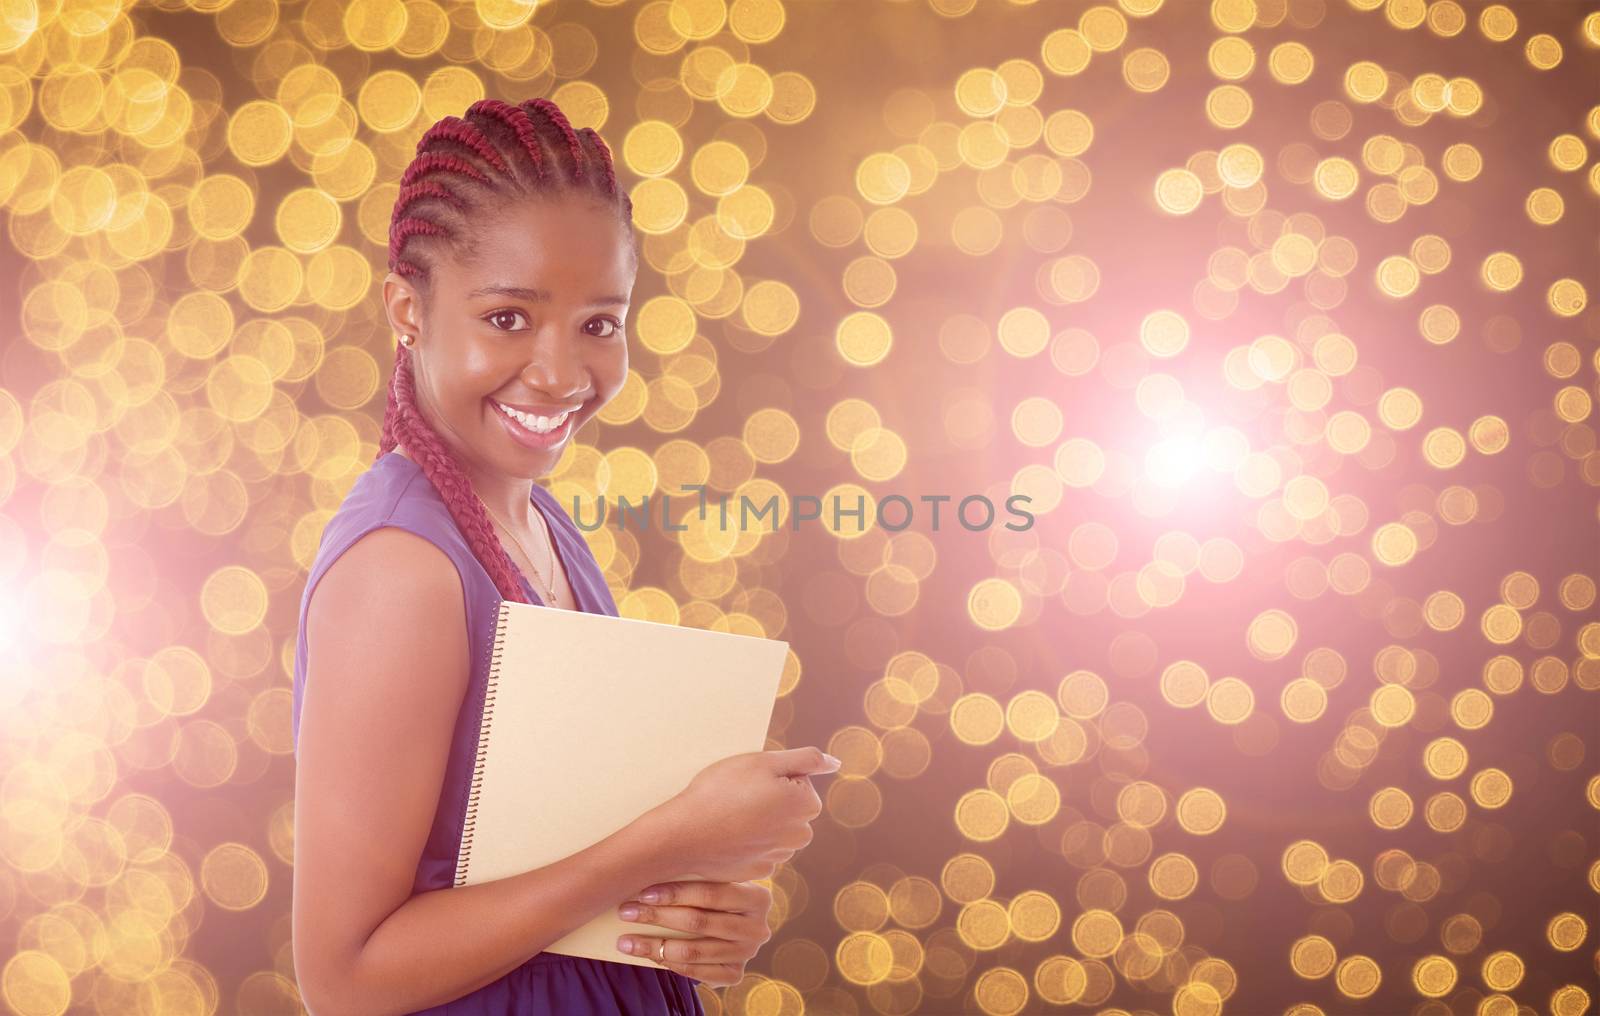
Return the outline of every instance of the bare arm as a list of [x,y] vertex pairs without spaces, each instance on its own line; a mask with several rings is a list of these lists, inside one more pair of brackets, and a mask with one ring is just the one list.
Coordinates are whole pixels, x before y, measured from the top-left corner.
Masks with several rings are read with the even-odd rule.
[[478,885],[412,894],[415,873],[438,803],[455,720],[469,684],[469,656],[460,578],[450,560],[429,542],[404,530],[382,527],[359,540],[322,576],[307,613],[308,670],[302,706],[296,779],[292,920],[296,972],[304,1002],[317,1015],[406,1013],[458,998],[504,975],[574,928],[654,882],[671,878],[671,833],[662,814],[653,811],[594,846],[537,870]]

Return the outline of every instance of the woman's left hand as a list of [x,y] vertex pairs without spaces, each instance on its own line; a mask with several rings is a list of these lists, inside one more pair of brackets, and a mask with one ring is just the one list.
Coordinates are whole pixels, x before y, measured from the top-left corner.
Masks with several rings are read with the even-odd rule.
[[[620,937],[618,944],[620,950],[655,959],[661,951],[660,943],[666,942],[662,966],[712,986],[726,986],[738,983],[743,977],[745,964],[772,935],[766,919],[772,903],[771,890],[756,882],[683,881],[655,884],[619,906],[619,917],[695,933],[695,938],[666,938],[635,934]],[[659,895],[653,902],[645,899],[652,890]],[[634,909],[635,917],[628,918],[629,907]]]

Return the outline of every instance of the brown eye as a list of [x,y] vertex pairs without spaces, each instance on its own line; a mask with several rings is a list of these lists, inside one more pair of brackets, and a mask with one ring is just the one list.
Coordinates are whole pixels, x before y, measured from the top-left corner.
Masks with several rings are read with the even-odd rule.
[[520,312],[512,310],[499,310],[485,316],[484,320],[488,321],[499,330],[516,330],[514,329],[500,328],[500,326],[495,324],[496,319],[509,318],[513,320],[524,317]]
[[595,337],[608,338],[612,337],[620,332],[622,325],[613,318],[595,318],[588,323],[591,325],[597,324],[610,325],[611,329]]

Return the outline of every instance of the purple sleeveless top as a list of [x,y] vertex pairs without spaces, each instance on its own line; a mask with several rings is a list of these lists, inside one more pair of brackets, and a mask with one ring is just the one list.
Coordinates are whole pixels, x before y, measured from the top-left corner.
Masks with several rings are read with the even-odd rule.
[[[356,482],[326,526],[301,599],[293,684],[292,729],[296,750],[307,669],[306,612],[314,587],[333,562],[363,535],[384,525],[405,529],[436,544],[456,565],[464,591],[468,642],[472,655],[469,685],[456,719],[438,806],[417,869],[412,894],[453,887],[469,786],[474,766],[492,630],[501,596],[452,518],[445,503],[415,461],[391,451],[378,458]],[[427,1016],[580,1016],[622,1013],[679,1016],[705,1016],[693,979],[664,968],[541,952],[500,978],[460,998],[412,1015]],[[579,610],[616,616],[618,611],[603,575],[579,529],[551,494],[535,481],[531,500],[547,522]],[[524,577],[522,583],[530,603],[543,602]]]

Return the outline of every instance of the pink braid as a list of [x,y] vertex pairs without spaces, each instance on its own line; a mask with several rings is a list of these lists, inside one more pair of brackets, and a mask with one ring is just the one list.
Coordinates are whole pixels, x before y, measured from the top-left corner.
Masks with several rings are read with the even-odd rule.
[[460,118],[447,116],[433,125],[418,142],[417,153],[431,149],[438,140],[450,141],[467,147],[501,173],[509,173],[509,168],[500,154],[475,125]]
[[521,108],[496,99],[485,99],[474,103],[467,111],[467,116],[482,115],[502,122],[513,131],[529,157],[535,171],[536,182],[542,184],[546,182],[544,159],[536,128]]
[[416,217],[406,217],[394,222],[390,231],[390,253],[391,269],[402,275],[410,275],[411,271],[399,267],[409,263],[401,258],[400,252],[404,249],[406,240],[412,235],[449,236],[448,231],[432,221]]
[[458,156],[447,153],[427,152],[416,157],[403,173],[399,182],[402,189],[412,185],[420,175],[433,171],[443,171],[459,173],[485,185],[492,186],[489,179],[475,167]]
[[410,350],[398,343],[393,381],[390,387],[384,433],[380,443],[380,456],[392,450],[401,441],[440,495],[476,557],[485,567],[502,598],[515,602],[529,602],[520,583],[521,572],[501,544],[485,507],[453,456],[416,407]]
[[457,210],[463,212],[467,210],[463,200],[434,179],[413,184],[400,190],[391,217],[399,220],[412,203],[425,198],[434,197],[443,200]]
[[612,157],[610,150],[598,133],[592,128],[583,128],[579,133],[590,142],[592,147],[598,152],[603,170],[603,177],[606,188],[608,194],[614,196],[618,193]]
[[567,150],[571,157],[571,179],[575,182],[581,182],[584,178],[584,165],[586,161],[577,137],[567,117],[554,102],[546,98],[540,97],[528,101],[523,106],[531,119],[534,112],[541,113],[558,128],[566,142]]

